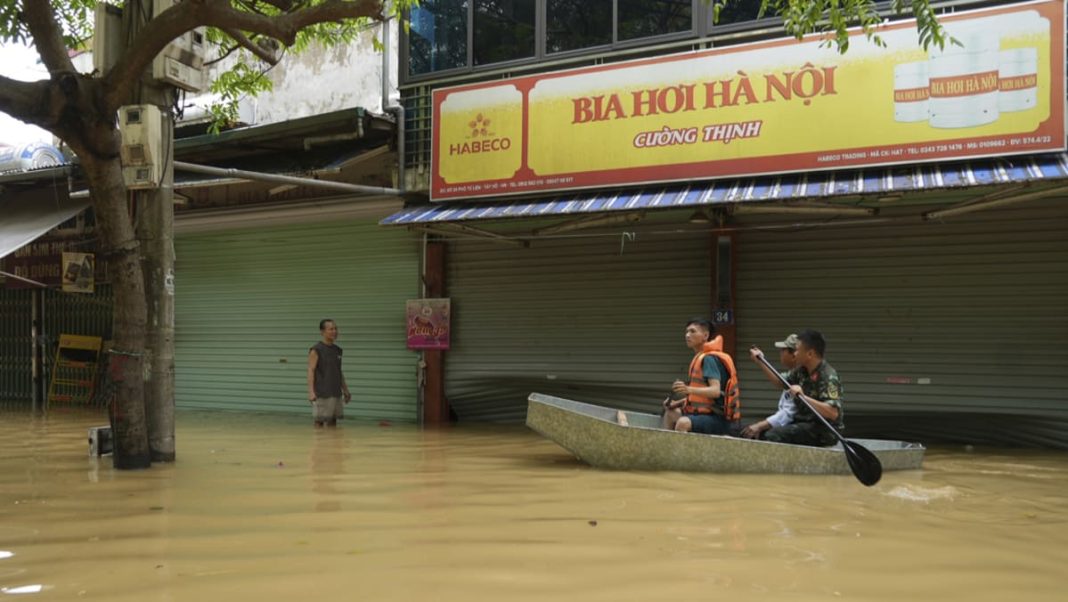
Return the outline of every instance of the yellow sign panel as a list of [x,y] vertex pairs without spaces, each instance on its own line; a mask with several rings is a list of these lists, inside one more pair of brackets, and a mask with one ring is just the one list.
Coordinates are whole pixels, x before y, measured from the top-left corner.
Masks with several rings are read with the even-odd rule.
[[886,26],[880,33],[886,47],[869,42],[857,31],[845,56],[815,40],[785,40],[636,61],[435,91],[435,147],[432,198],[439,199],[527,193],[547,190],[930,161],[1064,149],[1064,4],[1054,0],[962,13],[942,19],[947,31],[961,43],[927,51],[918,48],[913,21]]

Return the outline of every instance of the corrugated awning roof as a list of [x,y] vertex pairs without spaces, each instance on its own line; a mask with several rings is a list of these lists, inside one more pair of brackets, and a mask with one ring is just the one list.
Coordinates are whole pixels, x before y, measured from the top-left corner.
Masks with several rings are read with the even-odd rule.
[[372,114],[361,106],[289,120],[228,130],[215,134],[206,134],[177,138],[174,142],[174,156],[178,160],[213,164],[226,161],[245,161],[262,156],[289,155],[292,160],[299,160],[299,155],[331,147],[348,148],[355,146],[366,150],[389,142],[394,138],[395,124],[390,116]]
[[[230,161],[212,166],[224,168],[232,168],[280,175],[299,176],[308,176],[338,172],[348,164],[375,151],[360,149],[318,149],[308,152],[262,157],[241,161]],[[174,177],[175,189],[196,188],[227,185],[248,182],[241,178],[231,178],[207,175],[176,169]]]
[[72,172],[72,165],[67,164],[63,165],[46,167],[22,171],[11,171],[0,174],[0,185],[27,186],[37,186],[44,182],[56,181],[62,179],[66,179]]
[[1044,155],[1027,155],[956,163],[915,165],[854,170],[794,174],[701,182],[685,186],[667,186],[590,191],[534,200],[528,199],[503,202],[451,202],[407,208],[380,221],[381,225],[406,225],[528,217],[589,214],[652,209],[666,209],[732,203],[818,199],[866,195],[875,196],[932,190],[1052,180],[1068,178],[1068,152]]
[[67,193],[66,183],[64,180],[62,186],[41,188],[14,194],[0,202],[0,214],[3,218],[0,222],[0,259],[32,242],[53,228],[81,212],[88,206],[88,200],[78,200],[70,199]]

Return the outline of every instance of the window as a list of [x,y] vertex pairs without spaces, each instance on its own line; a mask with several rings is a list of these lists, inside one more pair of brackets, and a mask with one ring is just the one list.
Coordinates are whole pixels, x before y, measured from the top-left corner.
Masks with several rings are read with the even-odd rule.
[[546,53],[553,53],[571,51],[612,44],[613,38],[613,0],[547,0],[546,13]]
[[[410,28],[405,35],[407,58],[406,78],[418,79],[441,72],[478,71],[519,61],[547,60],[563,53],[580,53],[709,34],[713,3],[724,0],[420,0],[409,12]],[[761,0],[729,0],[722,23],[750,21]]]
[[618,0],[618,39],[622,41],[689,31],[693,30],[692,19],[692,0]]
[[536,45],[535,26],[537,0],[474,0],[474,65],[483,65],[534,57]]
[[[746,22],[756,20],[763,0],[732,0],[726,4],[720,13],[718,21],[712,24],[713,27]],[[774,16],[774,12],[769,12],[766,17]]]
[[467,0],[424,0],[419,6],[412,9],[410,17],[409,47],[409,74],[418,75],[458,68],[467,66],[467,36],[468,4]]

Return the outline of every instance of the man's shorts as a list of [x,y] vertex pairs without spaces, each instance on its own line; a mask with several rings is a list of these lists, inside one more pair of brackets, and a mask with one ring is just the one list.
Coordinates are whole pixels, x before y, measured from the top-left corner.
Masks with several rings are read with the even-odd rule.
[[822,424],[804,422],[806,423],[794,423],[770,429],[763,433],[762,439],[773,442],[822,447],[834,445],[837,441],[833,434]]
[[692,425],[691,432],[704,434],[725,435],[731,435],[733,424],[717,414],[684,414],[683,417],[688,418]]
[[339,397],[319,397],[312,403],[313,415],[314,421],[319,422],[334,420],[342,417],[343,407],[343,400]]

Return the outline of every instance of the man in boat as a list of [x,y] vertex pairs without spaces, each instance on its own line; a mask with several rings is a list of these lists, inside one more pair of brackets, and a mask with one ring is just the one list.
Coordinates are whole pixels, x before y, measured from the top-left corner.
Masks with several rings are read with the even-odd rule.
[[[805,395],[814,409],[840,431],[844,428],[842,400],[842,387],[836,371],[824,358],[826,350],[826,342],[822,334],[814,330],[805,330],[799,333],[795,354],[796,367],[789,372],[785,379],[791,385],[788,391],[792,396]],[[810,408],[801,401],[795,401],[796,409],[792,423],[784,426],[771,428],[763,433],[763,438],[768,441],[816,446],[829,446],[836,443],[835,437],[818,419]],[[761,368],[767,378],[777,386],[782,386],[777,375],[757,360],[761,353],[758,348],[752,348],[751,355]]]
[[[747,426],[740,432],[743,437],[754,439],[763,438],[764,433],[773,428],[782,427],[792,423],[796,408],[793,394],[785,389],[780,396],[777,411],[769,417]],[[780,373],[783,378],[787,378],[789,374],[797,365],[796,353],[799,340],[797,334],[791,333],[782,341],[775,342],[774,346],[779,352],[780,365],[786,369]],[[763,353],[755,345],[751,350],[751,355],[758,365],[762,365],[756,358]]]
[[676,431],[723,435],[736,433],[741,415],[737,373],[732,358],[723,351],[723,338],[715,335],[715,327],[708,319],[694,318],[687,323],[685,333],[686,344],[695,354],[690,364],[687,382],[676,380],[672,386],[672,394],[663,403],[664,411],[662,427]]

